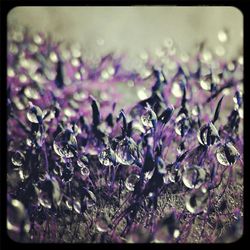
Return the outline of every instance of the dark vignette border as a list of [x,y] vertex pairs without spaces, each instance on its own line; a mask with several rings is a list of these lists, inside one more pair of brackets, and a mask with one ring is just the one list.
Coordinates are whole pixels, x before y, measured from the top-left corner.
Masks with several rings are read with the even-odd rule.
[[[118,1],[112,0],[96,0],[92,1],[70,0],[62,0],[64,1],[55,0],[0,0],[0,22],[1,26],[0,53],[0,88],[0,101],[1,105],[0,118],[1,123],[0,136],[1,149],[0,153],[0,174],[1,179],[0,182],[0,224],[1,228],[0,239],[0,246],[3,249],[12,247],[14,248],[25,247],[25,249],[30,249],[43,247],[49,247],[59,245],[59,247],[113,247],[123,247],[128,245],[122,244],[116,245],[118,244],[89,244],[83,243],[79,244],[59,244],[43,243],[39,244],[31,243],[18,243],[11,240],[8,236],[6,226],[6,207],[7,171],[6,167],[7,159],[7,120],[6,97],[7,50],[7,14],[14,8],[20,6],[129,6],[133,5],[142,6],[152,6],[158,5],[167,6],[228,6],[237,8],[242,13],[244,22],[244,40],[243,44],[244,56],[244,101],[247,105],[244,105],[244,131],[243,129],[244,138],[247,136],[247,122],[248,116],[246,115],[248,112],[247,96],[249,93],[249,78],[250,73],[248,72],[249,60],[249,33],[248,35],[250,20],[248,11],[250,8],[250,2],[246,0],[180,0],[154,1],[150,0],[138,1],[132,0],[126,1],[122,0]],[[245,165],[244,172],[244,225],[243,236],[235,242],[230,244],[217,243],[213,244],[166,244],[136,244],[142,247],[166,247],[170,246],[171,248],[194,247],[231,247],[234,249],[247,242],[247,235],[249,231],[247,227],[249,219],[247,201],[247,197],[250,192],[249,189],[249,184],[247,180],[249,170],[246,163]],[[248,147],[248,141],[244,139],[244,162],[245,164]]]

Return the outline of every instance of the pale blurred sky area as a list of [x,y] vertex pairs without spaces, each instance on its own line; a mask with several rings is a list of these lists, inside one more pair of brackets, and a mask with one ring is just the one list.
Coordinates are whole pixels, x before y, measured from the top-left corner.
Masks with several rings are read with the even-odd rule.
[[120,50],[132,53],[136,53],[146,49],[152,50],[162,45],[165,39],[170,37],[173,38],[179,48],[186,52],[190,52],[198,42],[206,40],[208,48],[212,49],[220,44],[218,37],[218,32],[224,28],[228,29],[228,35],[229,39],[226,45],[227,56],[232,57],[242,48],[243,42],[243,16],[239,9],[232,7],[194,7],[146,6],[134,6],[130,7],[16,7],[8,14],[8,25],[17,24],[23,26],[28,26],[31,30],[36,31],[49,32],[53,34],[55,38],[65,42],[78,42],[87,50],[97,49],[105,51]]

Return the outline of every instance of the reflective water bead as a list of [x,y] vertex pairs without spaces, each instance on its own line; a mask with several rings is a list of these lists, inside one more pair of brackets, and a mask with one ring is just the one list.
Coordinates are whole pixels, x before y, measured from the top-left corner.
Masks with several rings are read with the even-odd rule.
[[115,154],[113,150],[109,147],[108,147],[104,149],[98,156],[99,161],[102,165],[107,166],[112,166],[115,161]]
[[219,148],[216,153],[216,157],[219,163],[225,166],[231,165],[235,164],[238,159],[239,159],[240,155],[240,154],[236,148],[235,148],[231,142],[229,142],[219,147]]
[[79,158],[77,161],[77,165],[80,169],[86,167],[86,166]]
[[96,203],[97,199],[96,201],[96,197],[92,191],[88,190],[87,191],[87,197],[85,197],[86,204],[87,208],[89,208],[93,207]]
[[37,89],[31,87],[27,87],[24,89],[24,93],[27,98],[36,100],[40,98],[40,95]]
[[108,221],[105,215],[105,214],[102,213],[102,214],[97,217],[96,222],[96,228],[98,231],[104,233],[102,232],[107,232],[109,230]]
[[156,162],[156,165],[159,173],[164,174],[166,174],[167,170],[166,169],[166,165],[162,158],[160,157],[159,156]]
[[211,88],[212,79],[212,75],[210,74],[206,75],[205,75],[201,77],[200,81],[200,85],[202,89],[209,91]]
[[41,190],[38,190],[38,200],[41,205],[42,206],[46,208],[49,208],[49,210],[52,206],[52,200],[50,198],[48,193]]
[[20,178],[22,182],[26,180],[30,175],[29,171],[27,170],[29,169],[19,169],[18,173]]
[[202,126],[199,130],[197,134],[197,137],[200,144],[205,145],[212,145],[220,139],[220,137],[218,131],[211,121],[209,124],[206,124]]
[[145,112],[142,114],[141,119],[142,124],[146,127],[150,128],[154,127],[157,121],[157,116],[150,106],[149,105],[145,108]]
[[62,181],[66,183],[72,180],[74,174],[73,169],[69,168],[64,168],[62,169],[62,173],[61,177]]
[[55,118],[55,115],[56,111],[54,110],[45,109],[44,111],[43,109],[43,115],[42,116],[44,121],[48,122]]
[[17,167],[21,167],[24,163],[25,162],[25,158],[24,154],[19,151],[16,151],[11,158],[11,161],[13,165]]
[[89,168],[85,166],[86,167],[82,167],[80,171],[81,175],[86,178],[87,177],[88,177],[90,173]]
[[180,86],[179,83],[175,81],[172,86],[171,93],[177,98],[183,97],[182,96],[182,91]]
[[218,40],[222,43],[224,43],[228,41],[228,32],[225,30],[220,30],[218,33]]
[[154,167],[153,170],[146,172],[145,173],[144,177],[145,181],[147,181],[151,179],[154,173],[155,169]]
[[81,214],[81,204],[80,200],[76,199],[73,199],[73,207],[76,213],[77,212],[79,214]]
[[180,181],[181,177],[181,172],[178,168],[172,167],[173,168],[169,171],[167,173],[165,176],[167,175],[170,182],[175,183]]
[[76,138],[71,130],[67,129],[58,134],[55,139],[53,144],[53,148],[57,155],[61,156],[59,157],[71,158],[75,156],[77,148],[77,142]]
[[194,166],[186,168],[182,176],[182,180],[185,186],[191,189],[197,189],[204,183],[206,176],[206,171],[202,168],[198,166]]
[[7,228],[9,232],[16,233],[18,234],[22,232],[28,233],[30,229],[30,222],[25,208],[22,202],[16,199],[12,199],[8,201],[7,210]]
[[139,175],[135,174],[131,174],[126,178],[125,183],[125,187],[130,191],[134,191],[135,186],[139,180],[140,179]]
[[183,113],[181,113],[181,114],[177,116],[175,123],[175,131],[178,135],[185,136],[190,128],[190,122],[187,116]]
[[67,199],[65,202],[66,206],[69,210],[72,210],[73,208],[73,201],[71,199]]
[[43,113],[41,109],[39,109],[41,108],[35,105],[31,104],[30,103],[30,108],[27,113],[27,117],[30,122],[35,123],[41,123],[42,121]]
[[194,214],[199,213],[203,211],[207,208],[207,203],[209,194],[207,190],[203,188],[199,189],[197,189],[187,195],[185,203],[186,207],[186,208],[189,212]]
[[53,188],[52,192],[52,196],[54,204],[58,206],[60,206],[62,199],[62,194],[59,183],[56,179],[57,178],[52,177],[51,181],[52,183]]
[[115,154],[116,152],[116,158],[118,162],[124,165],[129,165],[133,164],[135,160],[139,158],[138,150],[137,145],[134,140],[130,137],[126,137],[120,141],[117,146],[116,149]]

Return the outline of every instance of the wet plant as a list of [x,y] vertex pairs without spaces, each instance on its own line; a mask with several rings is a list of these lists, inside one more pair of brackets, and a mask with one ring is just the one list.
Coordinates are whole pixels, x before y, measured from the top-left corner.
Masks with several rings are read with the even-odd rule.
[[[242,235],[243,207],[243,86],[242,79],[243,65],[239,59],[241,55],[232,62],[215,56],[210,63],[201,59],[205,52],[201,49],[184,63],[177,57],[173,57],[166,52],[163,56],[175,64],[175,69],[170,69],[167,64],[150,55],[144,66],[148,72],[147,76],[139,70],[129,71],[125,69],[126,60],[124,56],[118,56],[112,53],[102,57],[93,64],[78,53],[73,52],[79,48],[67,48],[39,33],[34,35],[13,29],[8,37],[8,74],[7,85],[8,131],[8,153],[7,176],[8,183],[7,206],[7,227],[10,237],[16,241],[29,242],[153,243],[226,242],[238,239]],[[139,88],[138,100],[128,103],[122,99],[129,87],[133,85],[130,95],[135,95],[135,91]],[[22,34],[23,39],[16,39],[18,32]]]

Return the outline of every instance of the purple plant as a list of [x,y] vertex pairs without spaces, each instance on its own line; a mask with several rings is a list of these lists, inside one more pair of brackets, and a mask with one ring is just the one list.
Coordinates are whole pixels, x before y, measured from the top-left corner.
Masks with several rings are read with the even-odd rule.
[[[150,56],[144,67],[150,72],[146,79],[141,71],[125,71],[125,57],[109,54],[103,57],[93,66],[83,57],[76,57],[69,48],[64,48],[41,34],[31,35],[27,32],[22,34],[22,39],[16,39],[15,32],[21,32],[14,29],[10,31],[8,43],[8,79],[7,83],[8,131],[8,203],[7,228],[12,239],[24,242],[118,242],[145,242],[179,243],[194,242],[227,242],[238,238],[242,235],[243,199],[243,137],[242,126],[243,114],[242,79],[243,65],[237,60],[230,62],[215,57],[211,63],[204,62],[202,49],[190,57],[185,64],[178,57],[169,56],[166,51],[165,56],[177,66],[175,72],[165,70],[165,66]],[[132,82],[134,87],[144,91],[144,86],[148,86],[149,95],[134,103],[123,103],[123,91],[127,91]],[[209,68],[209,73],[204,75],[203,70]],[[195,71],[191,68],[194,64],[198,66]]]

